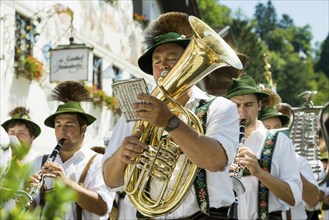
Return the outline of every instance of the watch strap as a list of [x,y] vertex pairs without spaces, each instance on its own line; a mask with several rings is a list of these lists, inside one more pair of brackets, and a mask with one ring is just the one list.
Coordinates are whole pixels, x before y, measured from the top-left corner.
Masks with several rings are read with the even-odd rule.
[[175,114],[173,117],[169,119],[168,124],[164,129],[164,130],[168,132],[172,131],[178,127],[180,121],[178,117]]

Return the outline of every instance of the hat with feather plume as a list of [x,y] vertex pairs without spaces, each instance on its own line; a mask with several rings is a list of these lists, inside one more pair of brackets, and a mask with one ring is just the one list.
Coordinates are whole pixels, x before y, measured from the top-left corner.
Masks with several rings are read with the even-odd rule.
[[269,97],[263,100],[262,101],[262,107],[264,108],[269,106],[273,106],[277,109],[279,110],[282,102],[281,97],[275,92],[270,88],[265,87],[265,88],[260,89],[263,91],[261,92],[265,92],[269,94]]
[[87,122],[88,126],[93,123],[96,119],[95,117],[85,112],[83,108],[81,107],[80,102],[86,101],[91,103],[93,100],[92,95],[88,91],[81,83],[74,81],[66,81],[57,85],[54,90],[51,96],[53,100],[64,102],[64,104],[59,105],[55,113],[51,115],[45,119],[44,124],[49,127],[54,128],[54,121],[56,116],[60,114],[71,113],[76,113],[81,115],[85,117]]
[[7,132],[8,130],[8,126],[12,123],[17,121],[21,121],[26,123],[30,125],[33,129],[34,130],[33,133],[35,137],[34,138],[38,137],[40,135],[41,131],[40,127],[34,122],[33,121],[29,115],[29,110],[24,107],[20,106],[15,108],[11,111],[10,111],[8,115],[12,118],[8,120],[3,123],[2,126]]
[[186,48],[190,41],[190,39],[193,35],[193,30],[188,20],[188,15],[184,13],[180,12],[170,12],[160,15],[158,19],[151,23],[146,31],[144,43],[146,44],[147,49],[145,53],[138,59],[138,64],[141,70],[148,74],[152,75],[152,54],[156,47],[165,43],[175,43],[185,48]]
[[260,112],[258,114],[258,118],[259,120],[263,120],[271,118],[276,117],[280,119],[283,127],[285,127],[289,124],[290,118],[288,115],[283,114],[280,112],[279,111],[281,101],[281,97],[275,92],[272,89],[268,88],[264,88],[263,87],[262,92],[266,92],[270,96],[263,100],[262,101],[262,108]]

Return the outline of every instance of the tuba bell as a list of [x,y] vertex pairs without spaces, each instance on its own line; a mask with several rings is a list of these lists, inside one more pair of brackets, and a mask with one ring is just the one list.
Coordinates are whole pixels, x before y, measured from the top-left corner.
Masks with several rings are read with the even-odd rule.
[[[139,212],[145,216],[152,217],[161,216],[173,211],[183,201],[195,178],[198,168],[184,155],[180,149],[171,138],[167,132],[144,121],[138,121],[135,125],[135,130],[140,126],[144,127],[140,140],[148,144],[148,149],[143,151],[136,160],[136,165],[126,165],[124,179],[125,184],[124,189],[133,204]],[[189,22],[194,32],[189,44],[175,66],[165,75],[160,77],[157,81],[157,87],[152,91],[152,95],[168,104],[173,112],[182,120],[197,131],[203,133],[202,125],[195,114],[181,106],[176,100],[189,89],[214,70],[223,67],[229,66],[233,68],[242,69],[242,65],[237,55],[227,43],[211,28],[199,19],[193,16],[189,16]]]
[[[329,106],[329,102],[322,106],[315,106],[311,98],[318,92],[316,91],[304,91],[297,96],[301,97],[305,99],[304,104],[300,107],[293,107],[286,103],[281,103],[280,112],[281,112],[290,116],[290,120],[288,125],[290,132],[290,137],[292,141],[295,146],[295,151],[300,155],[306,158],[308,162],[312,169],[314,175],[319,185],[323,184],[328,177],[329,169],[328,167],[323,173],[323,167],[320,160],[320,151],[329,152],[329,141],[327,128],[325,126],[325,122],[324,117],[327,110]],[[324,149],[320,149],[319,141],[320,137],[319,131],[321,131],[324,142],[326,147]]]

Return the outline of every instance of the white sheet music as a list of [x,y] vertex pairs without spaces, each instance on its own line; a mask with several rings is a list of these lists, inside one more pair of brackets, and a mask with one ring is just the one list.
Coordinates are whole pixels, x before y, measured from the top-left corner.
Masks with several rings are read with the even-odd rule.
[[113,83],[112,87],[113,91],[113,92],[119,103],[120,108],[123,115],[127,122],[139,120],[140,118],[134,115],[135,110],[133,108],[133,104],[135,103],[139,103],[143,102],[137,99],[137,95],[144,93],[144,94],[149,92],[148,91],[146,83],[144,79],[142,78],[137,78],[135,79],[118,81],[118,82]]

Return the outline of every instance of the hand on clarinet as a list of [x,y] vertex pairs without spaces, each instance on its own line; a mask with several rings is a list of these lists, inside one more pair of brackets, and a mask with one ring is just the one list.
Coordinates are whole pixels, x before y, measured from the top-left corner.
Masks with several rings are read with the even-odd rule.
[[258,160],[256,156],[253,152],[249,147],[240,147],[237,154],[237,159],[236,157],[237,163],[246,168],[250,171],[251,175],[256,176],[262,171],[261,167],[259,165]]
[[42,175],[46,178],[54,178],[52,179],[58,178],[62,179],[65,183],[66,182],[69,180],[66,175],[62,166],[54,162],[46,162],[43,167],[41,171]]
[[29,179],[25,185],[25,191],[28,192],[33,188],[38,186],[36,185],[40,184],[39,183],[41,179],[41,177],[40,173],[34,173]]

